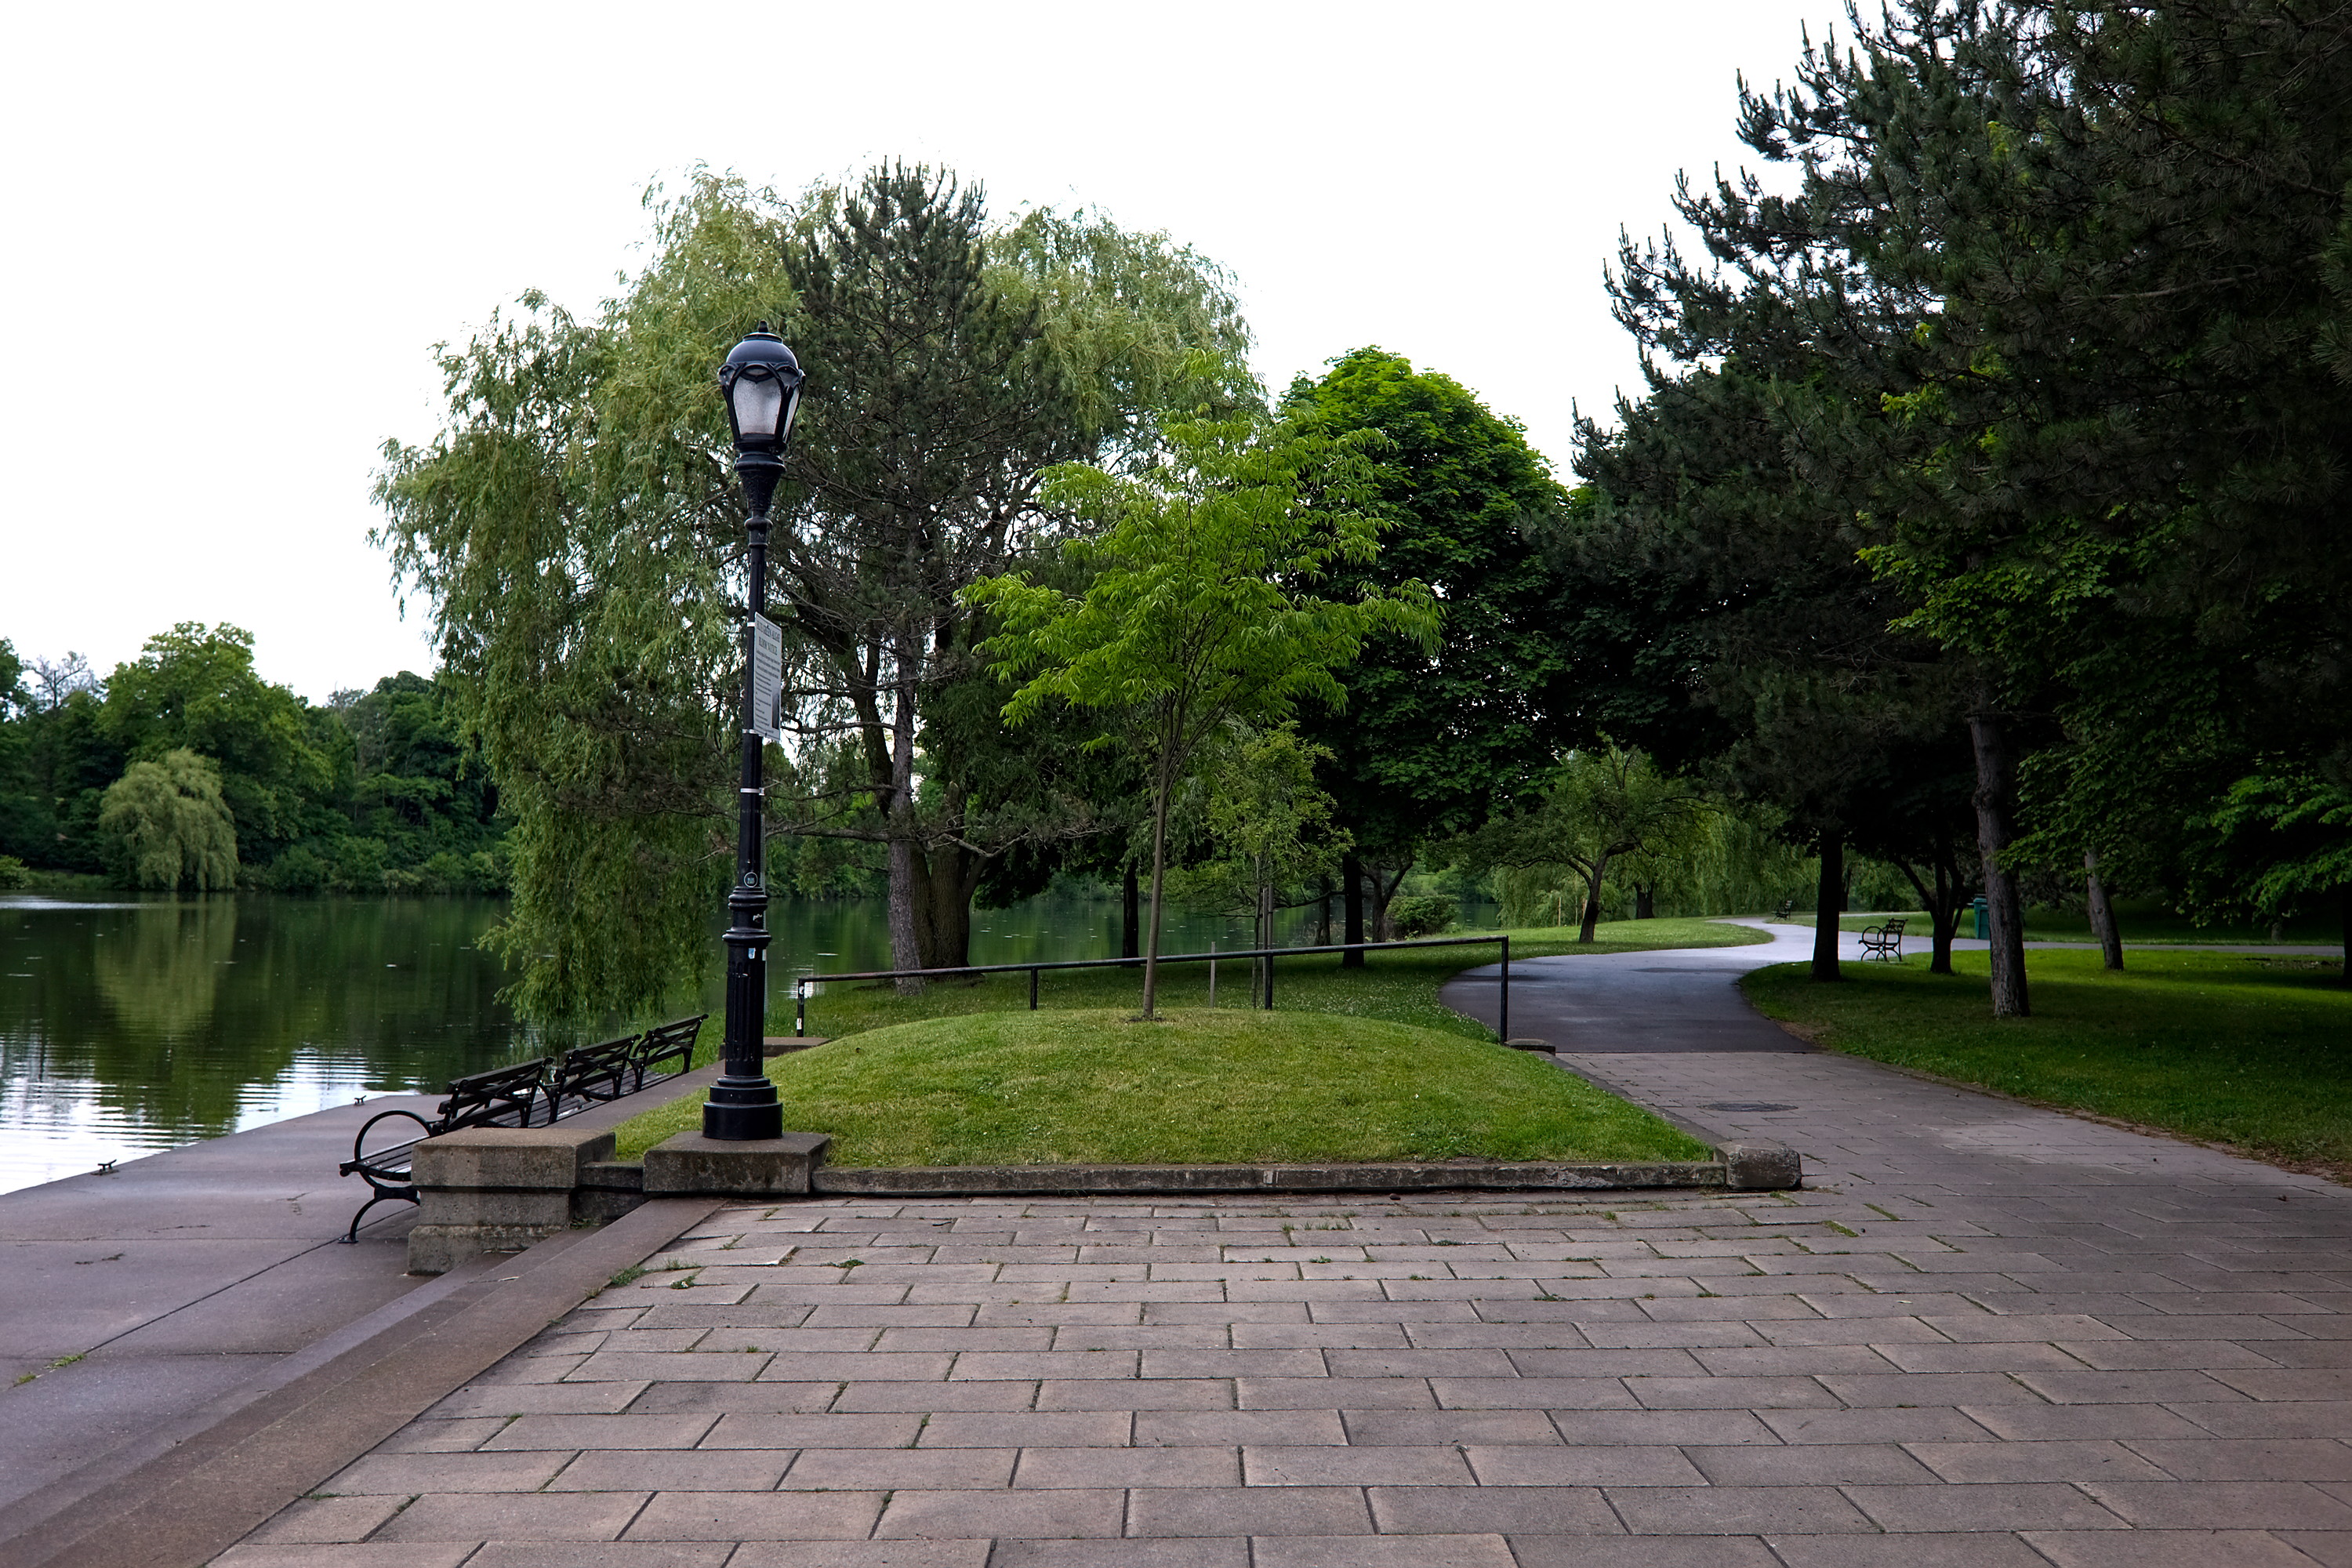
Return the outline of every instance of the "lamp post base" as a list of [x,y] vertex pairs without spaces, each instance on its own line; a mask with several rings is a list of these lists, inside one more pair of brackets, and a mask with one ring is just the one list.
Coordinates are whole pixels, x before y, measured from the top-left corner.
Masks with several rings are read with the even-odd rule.
[[783,1132],[782,1110],[773,1084],[763,1076],[751,1079],[722,1077],[711,1087],[709,1099],[703,1107],[703,1136],[714,1140],[735,1142],[777,1138]]

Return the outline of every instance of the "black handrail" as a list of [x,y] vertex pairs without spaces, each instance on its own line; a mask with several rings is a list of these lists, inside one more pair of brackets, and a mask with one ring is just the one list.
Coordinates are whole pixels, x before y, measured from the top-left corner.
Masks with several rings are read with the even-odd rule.
[[[1497,1037],[1507,1041],[1510,937],[1505,935],[1474,937],[1416,939],[1386,942],[1352,943],[1162,955],[1156,961],[1161,964],[1249,958],[1267,958],[1265,1010],[1273,1010],[1273,959],[1281,956],[1391,951],[1402,949],[1499,943],[1501,948]],[[1030,976],[1030,1010],[1038,1010],[1038,975],[1042,971],[1115,967],[1139,968],[1147,962],[1140,956],[1084,961],[1061,961],[796,975],[793,980],[796,1015],[795,1037],[805,1037],[807,991],[809,984],[836,982],[891,980],[911,977],[940,979],[1000,973],[1027,973]]]

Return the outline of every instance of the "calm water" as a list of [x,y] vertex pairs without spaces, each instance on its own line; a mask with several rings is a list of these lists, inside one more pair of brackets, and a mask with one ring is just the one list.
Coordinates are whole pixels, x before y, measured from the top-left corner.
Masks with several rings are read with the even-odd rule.
[[[507,977],[499,960],[474,944],[501,911],[497,900],[448,898],[373,900],[227,896],[194,900],[0,894],[0,1192],[378,1093],[440,1089],[449,1078],[575,1042],[523,1026],[495,997]],[[770,1033],[791,1031],[790,974],[887,968],[887,934],[880,901],[779,901],[772,912]],[[1118,950],[1118,903],[1051,893],[1007,910],[976,911],[971,959],[977,963],[1114,956]],[[1246,922],[1170,911],[1163,952],[1248,945]],[[720,959],[702,1005],[719,1012]]]

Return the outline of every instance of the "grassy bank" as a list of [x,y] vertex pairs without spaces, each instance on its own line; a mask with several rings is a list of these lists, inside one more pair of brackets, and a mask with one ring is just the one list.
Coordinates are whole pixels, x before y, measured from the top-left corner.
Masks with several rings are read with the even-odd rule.
[[[1440,1005],[1437,988],[1460,971],[1496,961],[1496,947],[1478,946],[1371,952],[1361,970],[1341,970],[1338,954],[1277,959],[1275,1002],[1277,1011],[1326,1013],[1384,1020],[1485,1040],[1492,1031]],[[902,997],[883,984],[835,984],[809,1002],[809,1034],[839,1037],[929,1017],[1026,1009],[1028,975],[1011,973],[931,984],[917,997]],[[1574,927],[1511,930],[1513,959],[1559,954],[1738,945],[1769,940],[1754,929],[1700,920],[1655,920],[1603,923],[1593,944],[1578,944]],[[1047,972],[1041,979],[1040,1007],[1054,1010],[1134,1007],[1140,1002],[1140,968]],[[1205,1008],[1209,994],[1206,965],[1164,966],[1160,974],[1162,1005],[1183,1009]],[[1245,1010],[1250,995],[1250,963],[1230,960],[1218,965],[1219,1010]],[[791,989],[778,979],[770,1002],[770,1031],[784,1034],[792,1029]]]
[[[1102,1163],[1202,1163],[1318,1160],[1572,1159],[1706,1159],[1709,1151],[1665,1123],[1529,1055],[1450,1033],[1328,1013],[1177,1009],[1161,1024],[1135,1023],[1128,1007],[960,1014],[869,1030],[769,1062],[789,1127],[830,1131],[836,1141],[829,1163],[847,1166]],[[699,1124],[699,1104],[686,1102],[646,1114],[620,1130],[622,1158]]]
[[2028,953],[2033,1017],[1999,1022],[1990,1016],[1984,953],[1956,954],[1954,976],[1930,975],[1916,956],[1904,966],[1846,964],[1843,984],[1813,984],[1799,964],[1761,969],[1743,981],[1749,997],[1769,1016],[1808,1026],[1826,1047],[2028,1098],[2234,1146],[2266,1158],[2352,1173],[2352,993],[2336,982],[2336,963],[2313,959],[2137,951],[2121,973],[2101,969],[2096,952],[2044,950]]
[[[2342,926],[2335,914],[2312,915],[2282,923],[2274,936],[2269,925],[2197,924],[2186,917],[2147,904],[2131,904],[2118,910],[2117,924],[2126,945],[2342,945]],[[2023,936],[2027,942],[2088,942],[2094,940],[2084,912],[2039,908],[2027,910]],[[1841,930],[1858,931],[1893,918],[1907,918],[1906,943],[1927,941],[1932,931],[1925,910],[1911,910],[1848,913],[1840,918]],[[1817,921],[1811,911],[1793,912],[1788,923],[1811,928]],[[1974,935],[1973,918],[1964,910],[1958,933],[1964,938]]]

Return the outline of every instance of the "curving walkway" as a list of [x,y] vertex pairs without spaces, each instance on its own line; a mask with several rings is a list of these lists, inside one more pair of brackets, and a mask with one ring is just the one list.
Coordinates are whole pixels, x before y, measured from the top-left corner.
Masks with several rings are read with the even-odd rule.
[[[583,1568],[2302,1568],[2352,1564],[2352,1193],[2322,1181],[1919,1080],[1833,1054],[1748,1046],[1723,998],[1738,968],[1778,954],[1757,949],[1559,962],[1553,1014],[1572,1045],[1562,1062],[1676,1114],[1795,1144],[1807,1160],[1804,1192],[1528,1202],[1461,1194],[1386,1201],[809,1201],[722,1209],[635,1278],[589,1301],[218,1559],[235,1568],[561,1563]],[[1615,964],[1605,985],[1570,965]]]

